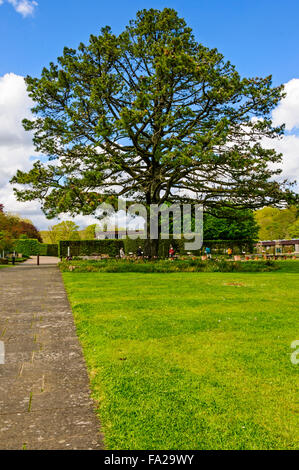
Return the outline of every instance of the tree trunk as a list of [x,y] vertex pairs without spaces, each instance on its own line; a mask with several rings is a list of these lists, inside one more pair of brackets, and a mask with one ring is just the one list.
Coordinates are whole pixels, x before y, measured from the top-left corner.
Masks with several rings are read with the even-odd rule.
[[149,238],[145,240],[145,256],[149,258],[150,259],[154,259],[158,257],[159,249],[159,239],[154,239],[152,240]]
[[159,238],[157,239],[151,239],[150,227],[151,227],[150,211],[148,209],[148,214],[146,226],[147,233],[147,237],[144,244],[145,256],[151,259],[157,258],[159,253],[160,229],[160,224],[159,222],[158,233]]

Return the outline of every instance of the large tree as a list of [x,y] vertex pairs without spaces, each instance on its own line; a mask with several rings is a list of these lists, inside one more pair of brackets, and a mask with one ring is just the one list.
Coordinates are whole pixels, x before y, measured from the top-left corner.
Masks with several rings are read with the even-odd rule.
[[221,218],[208,214],[204,214],[203,232],[204,240],[238,240],[251,241],[253,242],[258,240],[258,233],[259,227],[255,219],[253,212],[249,210],[241,211],[235,211],[231,211],[230,217]]
[[47,236],[53,244],[59,243],[59,241],[68,240],[80,240],[80,236],[78,231],[79,227],[75,222],[71,221],[64,221],[60,223],[49,227],[49,231],[47,232]]
[[29,238],[34,238],[41,242],[42,241],[41,236],[38,230],[31,221],[27,219],[23,219],[16,215],[5,213],[3,209],[0,213],[0,230],[6,233],[8,237],[14,239],[18,239],[21,235],[25,235]]
[[[268,205],[275,205],[289,199],[292,193],[285,181],[279,183],[273,180],[281,171],[273,165],[281,162],[281,155],[262,146],[262,138],[274,138],[283,134],[283,127],[272,127],[271,112],[283,95],[282,86],[273,87],[271,78],[241,78],[235,68],[215,49],[209,49],[196,41],[191,30],[174,10],[167,8],[161,11],[151,9],[138,12],[135,20],[119,35],[114,35],[109,27],[103,28],[98,36],[91,35],[88,45],[80,44],[78,50],[65,48],[61,57],[42,71],[40,78],[26,77],[29,94],[35,103],[33,120],[24,120],[24,129],[34,132],[34,143],[37,151],[49,157],[48,163],[36,162],[30,172],[18,171],[12,182],[25,185],[24,189],[16,189],[17,198],[22,201],[39,199],[47,216],[53,217],[63,212],[93,214],[103,201],[113,203],[118,195],[147,204],[200,202],[208,213],[226,214],[226,209],[255,209]],[[157,243],[151,242],[152,255],[156,252]]]

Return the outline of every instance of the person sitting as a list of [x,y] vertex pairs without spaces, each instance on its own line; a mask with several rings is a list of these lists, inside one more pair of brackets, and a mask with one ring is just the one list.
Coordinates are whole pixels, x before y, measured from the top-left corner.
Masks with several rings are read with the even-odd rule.
[[170,245],[169,252],[169,258],[172,258],[170,259],[174,258],[175,251],[172,245]]
[[137,250],[137,257],[142,257],[143,256],[143,252],[141,246],[139,246]]

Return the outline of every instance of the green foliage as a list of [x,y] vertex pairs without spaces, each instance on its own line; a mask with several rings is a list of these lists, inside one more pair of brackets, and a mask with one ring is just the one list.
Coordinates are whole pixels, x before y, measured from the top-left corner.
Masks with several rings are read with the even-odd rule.
[[[158,253],[158,257],[164,258],[168,257],[169,248],[171,244],[172,244],[177,252],[183,252],[183,246],[181,240],[175,240],[169,239],[171,240],[160,240],[159,245]],[[128,238],[124,240],[124,250],[126,255],[132,253],[136,255],[138,247],[141,246],[143,253],[146,249],[146,240],[138,238],[135,240]]]
[[7,249],[11,249],[11,243],[13,239],[17,239],[21,237],[33,238],[41,241],[41,237],[39,232],[30,220],[24,219],[12,214],[10,214],[0,210],[0,231],[2,234],[2,239],[6,240]]
[[293,224],[288,227],[288,232],[291,238],[299,238],[299,217]]
[[296,229],[296,225],[299,221],[297,208],[294,206],[286,209],[280,210],[276,208],[272,207],[266,207],[256,212],[255,215],[256,220],[260,228],[259,231],[259,240],[273,240],[293,238],[299,235],[293,235],[299,232]]
[[29,257],[33,255],[47,256],[51,256],[58,257],[58,244],[45,244],[39,243],[39,241],[35,239],[29,239],[24,236],[19,239],[14,241],[12,247],[13,250],[24,255],[25,257]]
[[298,449],[299,433],[297,410],[298,404],[298,367],[290,362],[291,343],[296,337],[294,328],[298,321],[298,274],[287,274],[278,271],[265,273],[147,273],[89,273],[83,274],[62,273],[73,311],[78,335],[82,345],[88,368],[93,397],[98,405],[97,413],[100,418],[106,449],[149,450],[233,450]]
[[251,240],[253,242],[258,240],[258,233],[259,227],[252,211],[231,211],[231,216],[224,218],[218,218],[209,214],[204,214],[204,221],[203,225],[204,235],[204,240],[243,240],[247,241]]
[[120,249],[124,247],[124,243],[123,240],[85,240],[75,241],[70,240],[68,241],[60,241],[58,253],[59,253],[59,257],[66,257],[68,253],[68,247],[70,247],[71,256],[88,256],[96,254],[98,255],[102,254],[106,254],[113,257],[119,255]]
[[13,241],[11,233],[10,233],[6,231],[0,231],[0,258],[2,254],[1,252],[4,251],[9,251],[11,250],[13,245]]
[[[42,70],[40,78],[26,77],[28,93],[35,103],[33,110],[36,118],[23,121],[26,130],[34,133],[34,142],[37,152],[50,157],[50,162],[37,161],[29,172],[18,171],[11,183],[25,185],[25,189],[14,189],[18,199],[24,201],[39,199],[46,214],[51,217],[67,212],[74,214],[94,214],[102,202],[116,205],[117,195],[143,202],[147,205],[165,203],[201,203],[212,213],[223,214],[234,209],[258,208],[297,199],[286,181],[280,184],[274,179],[281,171],[277,167],[282,157],[273,149],[264,148],[262,144],[265,138],[274,138],[283,134],[283,127],[273,127],[270,114],[283,95],[283,86],[273,87],[271,75],[265,78],[242,78],[231,64],[215,49],[210,49],[198,43],[184,20],[172,9],[166,8],[162,11],[153,9],[139,11],[136,17],[120,35],[114,35],[109,27],[103,28],[98,36],[91,35],[88,45],[81,43],[77,50],[65,47],[61,57]],[[148,243],[149,254],[156,254],[157,243],[152,241]]]
[[173,262],[169,260],[164,261],[120,260],[103,260],[99,261],[91,260],[78,261],[74,260],[69,262],[65,261],[61,262],[59,266],[63,272],[68,272],[71,266],[72,271],[81,273],[88,272],[97,272],[118,273],[129,272],[152,273],[187,272],[265,272],[279,270],[279,265],[273,261],[262,261],[234,262],[222,260],[205,262],[197,259],[192,260],[177,260]]
[[49,227],[49,231],[46,234],[46,239],[50,240],[52,244],[57,244],[63,240],[80,240],[80,236],[78,231],[79,227],[75,222],[71,221],[64,221],[60,223],[53,226]]
[[82,230],[79,230],[79,226],[72,221],[66,221],[56,225],[49,227],[49,230],[40,232],[44,243],[51,244],[55,244],[62,240],[91,240],[95,239],[95,230],[97,225],[93,224],[89,226]]
[[[139,239],[133,240],[128,238],[121,240],[84,240],[76,241],[68,240],[60,241],[58,251],[59,257],[66,257],[68,252],[68,246],[70,249],[71,257],[107,254],[112,257],[118,256],[121,248],[123,248],[127,256],[130,253],[136,254],[140,245],[144,253],[146,240]],[[203,254],[205,247],[209,246],[214,253],[217,252],[223,253],[228,247],[232,248],[235,254],[240,253],[243,249],[247,252],[252,252],[253,248],[253,244],[252,240],[206,240],[203,245],[202,249],[193,251],[192,254],[195,256]],[[163,258],[167,258],[168,256],[170,245],[172,245],[176,254],[184,255],[186,252],[184,245],[186,240],[182,239],[178,240],[171,238],[168,240],[160,240],[159,246],[158,257]]]
[[56,244],[48,244],[42,243],[44,244],[40,244],[40,250],[39,254],[42,256],[47,256],[58,257],[58,245]]
[[38,240],[34,239],[19,239],[14,242],[14,250],[18,253],[20,253],[26,256],[36,255],[40,254],[41,245]]
[[89,226],[88,226],[83,230],[79,232],[80,238],[82,240],[94,240],[95,238],[95,232],[97,225],[98,224],[93,224]]
[[[205,248],[210,247],[213,253],[222,253],[229,247],[233,249],[234,254],[238,254],[244,251],[247,253],[252,253],[254,245],[253,239],[235,239],[231,240],[221,239],[207,239],[203,241],[203,245],[201,249],[190,252],[195,256],[204,254]],[[188,251],[185,250],[185,239],[174,239],[170,236],[169,240],[160,240],[159,244],[158,257],[163,258],[168,257],[170,246],[173,246],[176,254],[181,255],[185,255]],[[133,253],[136,254],[138,246],[141,246],[144,252],[146,241],[139,238],[135,240],[128,239],[124,240],[125,254]]]

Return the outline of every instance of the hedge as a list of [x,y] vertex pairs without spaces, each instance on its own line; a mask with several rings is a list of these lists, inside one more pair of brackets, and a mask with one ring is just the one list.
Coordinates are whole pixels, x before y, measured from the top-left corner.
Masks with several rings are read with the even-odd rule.
[[51,256],[58,257],[58,244],[42,244],[36,239],[21,238],[14,241],[13,250],[26,256],[36,255],[45,256]]
[[[58,251],[58,256],[62,258],[68,256],[68,247],[70,247],[70,253],[72,257],[77,256],[88,256],[106,254],[112,257],[119,255],[120,248],[123,248],[126,254],[132,253],[136,254],[138,246],[141,246],[144,252],[144,249],[146,240],[137,238],[139,239],[133,240],[128,238],[123,240],[90,240],[68,241],[60,241]],[[232,247],[234,253],[236,254],[245,249],[246,252],[252,252],[254,244],[254,241],[244,240],[235,240],[231,241],[223,240],[205,240],[201,249],[192,251],[195,256],[202,254],[206,246],[209,246],[213,252],[222,252],[229,247]],[[158,257],[164,258],[168,257],[168,255],[170,244],[174,247],[176,253],[182,255],[187,254],[184,245],[187,240],[181,239],[177,240],[171,238],[166,240],[160,240]]]
[[70,247],[70,252],[71,256],[87,256],[105,254],[114,257],[118,255],[121,248],[124,248],[124,240],[81,240],[77,241],[60,241],[59,243],[58,254],[60,258],[67,257],[68,253],[68,247]]
[[40,253],[38,253],[42,256],[49,256],[58,257],[58,245],[56,244],[40,244]]
[[40,245],[41,245],[37,239],[29,239],[21,238],[23,239],[19,239],[14,242],[14,250],[18,253],[20,253],[26,256],[36,255],[40,254]]

